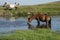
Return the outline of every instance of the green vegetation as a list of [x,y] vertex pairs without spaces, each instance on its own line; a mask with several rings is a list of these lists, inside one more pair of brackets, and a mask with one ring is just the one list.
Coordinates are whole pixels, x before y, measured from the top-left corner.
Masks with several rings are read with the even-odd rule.
[[58,34],[54,32],[50,31],[52,30],[46,29],[36,29],[32,30],[17,30],[16,33],[13,34],[8,36],[0,36],[0,40],[60,40],[60,34]]
[[55,2],[44,4],[35,5],[29,6],[19,6],[17,10],[14,9],[10,10],[4,10],[5,8],[1,6],[0,7],[0,12],[5,12],[3,13],[11,15],[12,12],[13,16],[28,16],[28,14],[26,13],[30,12],[32,14],[38,13],[38,12],[42,13],[46,13],[46,14],[54,16],[59,15],[60,15],[60,1],[57,2]]
[[[0,6],[0,17],[1,15],[6,16],[10,16],[8,17],[14,16],[14,17],[18,16],[18,17],[22,16],[26,17],[24,16],[32,15],[39,12],[42,13],[47,13],[49,15],[53,16],[60,15],[60,0],[59,2],[55,2],[51,3],[38,5],[26,6],[19,6],[17,10],[14,9],[10,10],[6,10],[4,7]],[[13,34],[5,36],[0,36],[0,40],[60,40],[60,34],[54,32],[49,29],[35,29],[31,30],[18,30]],[[32,14],[27,14],[29,12]]]

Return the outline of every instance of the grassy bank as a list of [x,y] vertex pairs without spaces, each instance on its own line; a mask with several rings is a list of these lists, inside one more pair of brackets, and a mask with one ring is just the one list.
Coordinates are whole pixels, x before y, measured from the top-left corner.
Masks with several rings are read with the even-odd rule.
[[28,14],[26,13],[30,12],[31,14],[30,15],[34,14],[39,12],[43,14],[47,14],[53,16],[60,15],[60,1],[56,2],[49,3],[43,4],[41,4],[29,6],[20,6],[16,9],[18,10],[11,9],[13,10],[4,10],[4,7],[0,6],[0,15],[2,12],[6,14],[5,15],[11,16],[9,15],[13,14],[13,16],[28,16]]
[[0,36],[0,40],[60,40],[60,35],[51,31],[52,30],[46,29],[37,29],[33,30],[17,30],[16,33],[13,34],[9,36]]

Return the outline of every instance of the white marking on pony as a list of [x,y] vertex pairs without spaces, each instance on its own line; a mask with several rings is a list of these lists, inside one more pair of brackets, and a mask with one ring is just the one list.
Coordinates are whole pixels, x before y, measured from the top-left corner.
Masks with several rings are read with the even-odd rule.
[[10,8],[13,8],[17,5],[13,4],[9,4],[10,6]]

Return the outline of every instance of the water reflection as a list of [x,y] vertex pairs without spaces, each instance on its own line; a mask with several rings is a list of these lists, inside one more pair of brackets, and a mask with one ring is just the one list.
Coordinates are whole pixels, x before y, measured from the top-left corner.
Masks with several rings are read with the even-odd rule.
[[20,18],[18,17],[11,17],[5,16],[7,17],[0,17],[0,19],[12,21],[17,21],[15,20]]
[[47,24],[40,24],[42,25],[38,24],[35,26],[31,24],[27,23],[28,24],[28,28],[31,29],[38,28],[42,28],[51,29],[51,25],[50,24],[46,25]]
[[[12,17],[5,19],[7,18],[0,17],[0,35],[3,35],[1,33],[9,31],[20,30],[27,30],[31,29],[38,28],[50,29],[55,31],[59,33],[60,33],[60,17],[52,17],[51,25],[44,25],[46,24],[41,22],[40,26],[39,24],[36,24],[38,23],[34,20],[30,23],[32,24],[27,24],[28,21],[27,18],[22,18],[24,17],[17,18],[17,19],[13,17],[11,18]],[[12,20],[12,21],[11,22],[11,20]]]

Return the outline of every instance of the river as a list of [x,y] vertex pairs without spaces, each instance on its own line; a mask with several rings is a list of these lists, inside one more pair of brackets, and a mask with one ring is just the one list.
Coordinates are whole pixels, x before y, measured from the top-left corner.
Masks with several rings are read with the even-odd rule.
[[[45,22],[39,22],[42,24],[38,25],[37,26],[37,21],[35,20],[34,20],[29,24],[26,23],[28,22],[27,18],[19,17],[21,18],[16,19],[12,19],[0,18],[0,35],[3,35],[7,33],[8,33],[8,34],[12,32],[10,31],[21,30],[30,30],[36,28],[40,28],[38,27],[39,25],[41,29],[42,27],[43,29],[45,25],[46,27]],[[52,17],[51,24],[51,30],[53,30],[59,33],[60,33],[60,16],[54,16],[56,17]],[[4,32],[5,32],[6,33],[4,33]]]

